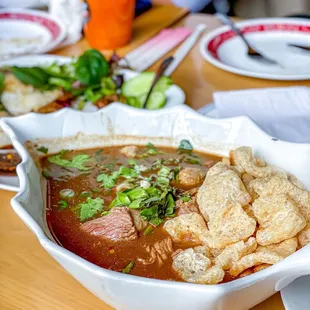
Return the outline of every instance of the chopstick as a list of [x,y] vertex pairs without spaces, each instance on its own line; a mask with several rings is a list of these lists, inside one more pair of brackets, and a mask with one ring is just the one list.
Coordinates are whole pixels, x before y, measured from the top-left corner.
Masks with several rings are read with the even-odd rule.
[[202,33],[206,30],[207,26],[204,24],[199,24],[192,33],[182,44],[177,50],[174,55],[173,54],[174,59],[167,69],[165,70],[164,75],[169,76],[171,75],[192,48],[195,44],[199,38]]

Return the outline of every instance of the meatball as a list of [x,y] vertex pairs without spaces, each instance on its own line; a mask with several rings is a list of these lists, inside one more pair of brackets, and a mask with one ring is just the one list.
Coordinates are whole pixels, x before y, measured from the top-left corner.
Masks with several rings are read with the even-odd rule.
[[179,174],[179,181],[181,185],[188,187],[194,187],[198,186],[203,182],[205,175],[200,169],[196,168],[185,168],[181,170]]
[[136,146],[126,146],[122,148],[120,152],[123,155],[129,158],[133,158],[137,155],[138,149],[138,147]]

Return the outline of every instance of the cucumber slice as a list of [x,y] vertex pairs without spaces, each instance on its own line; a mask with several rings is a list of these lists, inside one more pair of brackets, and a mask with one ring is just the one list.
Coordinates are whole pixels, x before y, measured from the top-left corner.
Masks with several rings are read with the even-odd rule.
[[[160,109],[164,107],[166,103],[166,97],[164,93],[156,91],[158,92],[153,91],[150,96],[148,100],[146,105],[146,109],[151,110],[155,110]],[[142,94],[144,95],[139,96],[138,101],[139,99],[140,105],[141,109],[142,108],[146,98],[147,94]]]
[[[122,95],[126,97],[137,97],[142,95],[148,92],[150,88],[155,76],[155,72],[144,72],[122,84]],[[162,76],[159,80],[155,86],[153,90],[155,91],[164,92],[172,85],[172,81],[170,77]]]
[[127,104],[134,107],[138,108],[142,108],[143,106],[144,101],[142,102],[138,99],[140,98],[134,97],[127,97]]

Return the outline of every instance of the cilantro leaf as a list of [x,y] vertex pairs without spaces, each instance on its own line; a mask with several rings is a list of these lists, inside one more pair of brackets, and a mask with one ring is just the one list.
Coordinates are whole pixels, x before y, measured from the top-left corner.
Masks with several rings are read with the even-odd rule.
[[90,169],[89,167],[85,167],[84,164],[89,161],[90,161],[90,156],[85,154],[80,154],[73,157],[72,162],[71,160],[63,159],[62,156],[64,153],[64,151],[63,151],[58,154],[51,156],[48,157],[48,161],[62,167],[75,168],[82,171],[85,171]]
[[94,199],[88,197],[86,201],[86,202],[79,204],[78,207],[80,210],[79,217],[81,221],[84,221],[90,218],[91,218],[99,212],[103,210],[104,200],[98,197]]
[[163,221],[163,220],[157,217],[156,218],[152,218],[149,222],[152,226],[156,227],[160,225]]
[[96,182],[102,182],[102,183],[101,187],[102,185],[105,189],[109,189],[114,187],[116,183],[116,181],[118,177],[118,172],[114,172],[110,175],[108,175],[104,173],[98,175],[96,180],[98,181]]
[[48,148],[47,148],[43,146],[42,146],[38,148],[37,147],[37,151],[41,152],[42,153],[47,154],[48,152]]
[[138,176],[138,175],[135,169],[129,168],[130,167],[121,166],[119,169],[119,175],[125,178],[133,178]]
[[59,200],[58,203],[59,207],[60,205],[61,210],[62,210],[68,207],[68,202],[64,200]]
[[150,220],[150,219],[158,217],[158,207],[156,204],[155,206],[148,208],[145,209],[140,212],[140,215],[143,220]]
[[191,200],[190,196],[186,196],[188,195],[180,197],[181,200],[185,202],[187,202]]
[[79,170],[88,170],[91,168],[84,166],[85,162],[89,161],[90,157],[89,155],[84,154],[80,154],[73,157],[72,161],[69,166],[70,167],[75,168]]

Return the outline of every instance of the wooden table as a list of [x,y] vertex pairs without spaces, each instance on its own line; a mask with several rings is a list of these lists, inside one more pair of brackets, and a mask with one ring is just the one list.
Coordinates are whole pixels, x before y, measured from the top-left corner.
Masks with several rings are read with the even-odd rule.
[[[89,310],[107,310],[112,309],[90,293],[68,274],[49,256],[39,244],[36,238],[14,213],[9,202],[15,194],[0,190],[0,310],[7,310]],[[245,88],[252,88],[297,85],[310,85],[310,81],[300,82],[284,82],[261,80],[239,76],[219,70],[203,60],[197,44],[173,75],[173,80],[185,90],[188,104],[196,109],[212,101],[212,92],[216,90],[227,90]],[[210,31],[220,25],[213,17],[205,15],[191,15],[182,19],[186,14],[186,10],[170,7],[162,8],[158,7],[153,9],[148,13],[138,18],[134,24],[134,35],[132,43],[119,51],[122,55],[139,45],[162,29],[174,23],[191,27],[201,22],[208,24]],[[257,306],[251,310],[284,310],[279,293]],[[89,47],[85,39],[74,45],[56,53],[62,55],[79,55]],[[156,69],[158,63],[151,68]],[[108,55],[109,51],[104,52]]]

